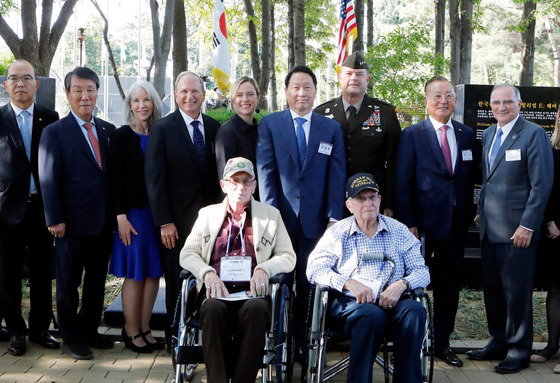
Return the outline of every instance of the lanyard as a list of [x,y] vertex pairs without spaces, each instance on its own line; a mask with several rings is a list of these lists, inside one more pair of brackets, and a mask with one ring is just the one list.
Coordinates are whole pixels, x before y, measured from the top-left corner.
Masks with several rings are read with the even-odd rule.
[[[244,212],[241,219],[239,228],[239,236],[240,236],[242,252],[242,256],[246,255],[245,245],[243,235],[243,229],[246,216],[246,212]],[[228,239],[226,249],[226,257],[229,256],[230,243],[233,224],[233,222],[237,222],[233,216],[233,214],[231,214],[231,219],[229,216],[228,219],[230,222],[228,233]]]
[[[379,233],[381,237],[381,239],[383,246],[383,255],[386,256],[387,252],[385,244],[384,236],[384,232],[380,231]],[[350,275],[350,278],[352,275],[358,268],[359,267],[364,255],[364,253],[362,253],[359,257],[359,259],[355,268]],[[385,265],[385,261],[382,260],[382,263],[378,274],[376,278],[374,279],[379,279],[383,271]],[[354,237],[354,242],[356,254],[358,255],[358,250],[357,237],[357,233]]]

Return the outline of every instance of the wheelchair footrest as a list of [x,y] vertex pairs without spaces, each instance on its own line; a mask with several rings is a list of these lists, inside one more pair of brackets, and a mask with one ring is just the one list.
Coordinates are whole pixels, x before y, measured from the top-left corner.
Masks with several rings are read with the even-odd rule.
[[204,359],[202,346],[179,346],[176,359],[176,364],[191,364],[204,363]]

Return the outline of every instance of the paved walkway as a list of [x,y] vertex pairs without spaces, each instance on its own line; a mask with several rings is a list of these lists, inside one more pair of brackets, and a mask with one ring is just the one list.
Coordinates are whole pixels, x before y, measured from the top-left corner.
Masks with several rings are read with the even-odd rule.
[[[48,350],[28,342],[28,351],[24,356],[16,357],[6,352],[7,344],[3,341],[0,345],[0,382],[4,382],[109,383],[170,383],[173,378],[171,359],[165,351],[151,354],[137,354],[125,348],[123,343],[117,342],[113,350],[94,350],[94,359],[87,361],[76,361],[63,354],[60,350]],[[560,375],[555,375],[552,370],[559,360],[553,360],[543,364],[535,364],[520,373],[511,375],[503,375],[495,373],[491,362],[473,362],[462,356],[466,366],[462,368],[454,368],[436,360],[433,383],[493,383],[510,382],[521,383],[560,382]],[[466,344],[462,342],[456,342],[451,345],[461,352],[474,347],[482,347],[484,342],[473,342]],[[206,383],[203,366],[199,366],[192,383]],[[301,367],[296,363],[293,382],[299,382]],[[374,382],[382,382],[383,375],[377,367],[374,374]],[[119,329],[105,329],[106,334],[119,338]],[[330,352],[327,360],[332,361],[344,354],[340,352]],[[345,382],[346,376],[342,374],[331,381],[335,382]],[[535,344],[535,348],[542,348],[545,344]]]

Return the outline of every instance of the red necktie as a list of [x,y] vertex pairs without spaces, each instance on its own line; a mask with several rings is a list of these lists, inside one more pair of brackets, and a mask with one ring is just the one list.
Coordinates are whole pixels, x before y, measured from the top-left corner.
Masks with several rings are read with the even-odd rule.
[[441,147],[443,154],[444,159],[448,170],[451,176],[453,174],[452,163],[450,149],[446,133],[450,126],[444,125],[440,128],[442,129],[441,146]]
[[99,143],[92,130],[93,128],[93,124],[89,122],[88,122],[83,125],[85,129],[86,129],[88,133],[88,137],[95,153],[95,154],[99,167],[102,168],[101,154],[100,151]]

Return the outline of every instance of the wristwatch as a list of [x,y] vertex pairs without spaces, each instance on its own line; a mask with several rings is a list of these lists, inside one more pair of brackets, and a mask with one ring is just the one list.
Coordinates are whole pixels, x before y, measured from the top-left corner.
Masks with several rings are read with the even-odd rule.
[[409,281],[407,279],[403,278],[399,280],[401,281],[406,285],[406,289],[405,292],[409,292],[411,289],[411,285]]

